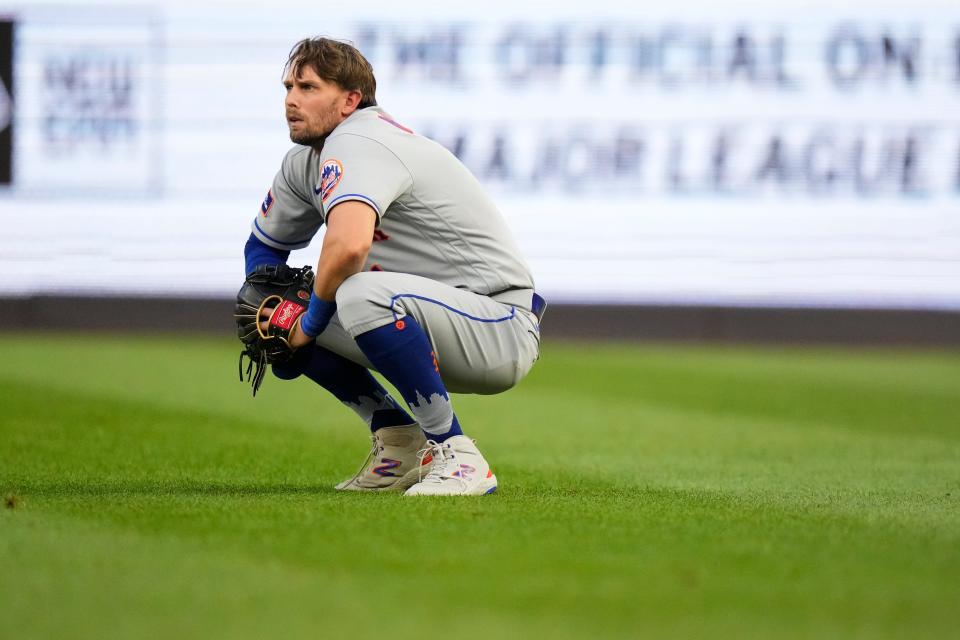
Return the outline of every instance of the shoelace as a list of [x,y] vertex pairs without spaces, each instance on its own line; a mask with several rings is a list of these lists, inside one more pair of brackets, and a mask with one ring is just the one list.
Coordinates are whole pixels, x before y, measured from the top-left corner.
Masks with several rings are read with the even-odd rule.
[[[453,454],[451,447],[428,439],[426,447],[418,452],[419,472],[417,481],[435,484],[442,483],[446,480],[455,480],[466,488],[467,484],[463,478],[453,475],[461,466]],[[423,461],[428,455],[432,455],[433,461],[433,466],[426,476],[422,475]]]
[[364,472],[378,453],[380,448],[375,435],[370,435],[371,443],[371,449],[367,457],[355,475],[351,478],[350,482],[354,482],[363,475]]

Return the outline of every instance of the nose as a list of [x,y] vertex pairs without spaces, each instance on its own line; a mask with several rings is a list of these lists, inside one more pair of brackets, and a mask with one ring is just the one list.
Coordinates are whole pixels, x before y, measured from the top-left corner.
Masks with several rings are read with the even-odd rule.
[[295,89],[290,89],[286,94],[285,98],[284,103],[287,107],[297,107],[297,98]]

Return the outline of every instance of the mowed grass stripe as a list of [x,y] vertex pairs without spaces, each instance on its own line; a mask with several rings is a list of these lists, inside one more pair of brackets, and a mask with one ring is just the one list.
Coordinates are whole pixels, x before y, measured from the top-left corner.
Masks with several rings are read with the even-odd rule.
[[[933,555],[930,566],[903,562],[903,548],[890,561],[891,544],[868,534],[852,557],[826,545],[804,554],[796,551],[809,540],[780,536],[757,547],[756,541],[767,532],[766,520],[738,507],[671,494],[660,499],[645,493],[646,505],[636,516],[642,534],[603,522],[591,526],[587,538],[577,531],[561,532],[536,516],[508,549],[472,535],[460,536],[455,549],[433,537],[449,533],[399,526],[394,543],[377,539],[374,553],[351,527],[330,533],[317,526],[315,536],[285,537],[292,523],[306,529],[304,521],[290,518],[290,504],[263,510],[247,501],[233,501],[229,509],[250,514],[230,536],[176,535],[165,528],[144,533],[51,516],[27,525],[25,534],[11,545],[19,551],[7,577],[18,580],[17,592],[30,594],[9,619],[30,635],[37,602],[65,602],[65,606],[45,611],[39,624],[87,622],[89,638],[120,625],[133,630],[159,629],[194,636],[262,637],[265,619],[275,626],[271,634],[307,636],[320,630],[350,634],[374,613],[391,620],[391,629],[411,630],[435,612],[433,603],[415,595],[425,588],[411,585],[454,570],[464,582],[477,582],[470,599],[449,597],[444,611],[483,625],[484,633],[510,638],[545,631],[567,638],[600,631],[607,637],[627,637],[640,632],[688,633],[727,632],[795,637],[815,632],[899,635],[948,633],[952,602],[942,583],[950,570]],[[842,524],[796,519],[794,524],[823,527],[817,537],[845,538]],[[702,524],[698,535],[686,519],[655,517],[683,510]],[[164,501],[125,506],[154,513],[168,505]],[[332,514],[321,508],[319,517],[351,518],[350,509]],[[585,514],[561,511],[550,518],[556,522]],[[443,509],[446,522],[461,524],[464,517]],[[267,530],[251,527],[250,520],[277,523]],[[89,625],[89,610],[98,612],[99,624]],[[371,590],[383,599],[371,603]],[[485,635],[467,630],[467,638]],[[501,523],[511,512],[498,512]],[[40,554],[23,554],[24,546]],[[907,548],[922,554],[927,548]]]
[[[547,345],[548,367],[537,366],[520,389],[532,391],[543,389],[555,397],[587,398],[607,402],[701,411],[716,416],[784,419],[898,434],[938,435],[960,440],[960,432],[947,417],[955,413],[960,395],[960,353],[840,351],[785,349],[676,347]],[[247,387],[236,381],[236,341],[172,337],[150,338],[132,342],[132,338],[38,336],[20,338],[0,335],[9,365],[0,376],[17,381],[35,381],[47,386],[145,400],[243,416],[254,413],[263,419],[302,425],[304,413],[328,412],[332,409],[321,393],[303,393],[309,382],[282,383],[269,378],[260,398],[253,400]],[[35,346],[39,341],[51,357],[39,358]],[[497,412],[499,398],[481,400]]]
[[[143,636],[234,637],[356,635],[383,618],[402,635],[422,634],[442,598],[444,620],[470,620],[456,631],[465,637],[610,637],[716,635],[798,637],[939,637],[956,627],[958,553],[956,425],[948,417],[950,403],[920,416],[920,438],[868,423],[882,415],[816,419],[766,413],[723,394],[724,375],[697,375],[696,356],[708,371],[730,357],[775,368],[778,353],[676,350],[708,405],[627,395],[593,378],[613,371],[670,380],[669,348],[599,349],[596,363],[576,368],[585,351],[577,346],[553,346],[521,390],[495,398],[459,397],[457,403],[506,483],[501,494],[481,501],[410,501],[395,495],[339,495],[329,487],[361,459],[365,447],[348,413],[307,386],[268,381],[270,393],[236,411],[248,392],[231,378],[193,379],[218,369],[233,343],[195,341],[188,362],[165,340],[95,340],[89,345],[56,338],[23,375],[4,374],[0,489],[19,493],[19,506],[0,513],[0,546],[11,561],[0,578],[0,601],[13,604],[0,624],[2,637],[111,637]],[[920,355],[910,366],[950,369],[950,358]],[[898,367],[900,360],[864,354],[864,369]],[[66,373],[74,363],[104,353],[82,379]],[[893,405],[907,415],[923,393],[918,390]],[[825,371],[833,370],[830,352],[820,353]],[[860,355],[841,353],[836,358],[856,362]],[[862,383],[848,387],[856,402]]]
[[[620,401],[597,400],[592,394],[545,393],[533,388],[523,396],[513,394],[520,402],[505,403],[499,398],[459,398],[474,434],[485,439],[500,470],[521,473],[526,466],[557,468],[554,455],[532,457],[527,452],[539,446],[564,457],[563,469],[580,469],[606,477],[663,482],[665,472],[676,477],[680,486],[708,484],[730,488],[743,480],[746,490],[754,490],[758,478],[764,479],[768,489],[795,493],[815,489],[864,490],[882,478],[894,489],[898,477],[921,464],[925,470],[921,477],[911,476],[904,490],[914,492],[925,477],[935,481],[926,490],[948,489],[937,472],[949,469],[960,455],[960,446],[951,440],[885,432],[868,438],[821,424],[709,414],[698,408],[685,412]],[[283,450],[300,451],[306,441],[314,445],[311,460],[324,460],[331,448],[343,451],[346,462],[339,471],[345,475],[363,454],[362,428],[350,413],[334,402],[327,402],[319,417],[303,412],[294,422],[310,434],[280,428]],[[217,430],[216,451],[247,444],[249,457],[267,434],[277,431],[269,400],[263,411],[252,413],[239,422],[220,422],[216,412],[182,412],[170,419],[190,425],[191,432],[206,433],[206,442],[211,442],[209,430]],[[106,397],[102,416],[128,431],[138,425],[156,431],[155,402],[118,404]],[[78,396],[67,394],[60,400],[44,388],[35,410],[21,412],[35,420],[41,411],[76,411]],[[143,446],[140,441],[123,440],[117,447],[126,455]],[[551,431],[549,443],[539,443],[544,430],[538,425],[565,424]],[[29,396],[29,390],[13,386],[7,394],[13,399]],[[806,475],[790,472],[803,457],[805,467],[815,472]],[[96,418],[88,435],[95,437],[105,431]],[[292,465],[286,456],[273,454],[285,470]],[[179,464],[187,463],[195,453],[175,456]],[[320,394],[309,385],[300,385],[299,391]],[[137,461],[136,468],[149,468],[151,460]],[[68,452],[46,457],[58,462]],[[155,458],[172,453],[154,451]],[[286,391],[284,384],[273,391]]]
[[[541,424],[563,424],[550,432],[551,450],[563,457],[563,467],[635,481],[634,471],[645,482],[661,482],[670,478],[677,487],[698,486],[755,491],[758,479],[764,482],[766,491],[791,497],[811,495],[844,504],[830,494],[854,491],[856,496],[868,495],[873,483],[881,481],[893,491],[902,476],[909,480],[901,487],[908,508],[920,487],[928,493],[950,488],[942,480],[959,455],[956,445],[936,438],[886,432],[865,437],[852,437],[828,424],[740,417],[736,414],[708,413],[699,408],[687,411],[665,410],[618,396],[615,401],[596,398],[597,392],[577,393],[537,384],[536,377],[526,390],[496,398],[457,398],[461,414],[494,458],[502,475],[522,472],[527,465],[556,467],[555,456],[538,456],[533,462],[527,452],[535,447],[543,448]],[[255,439],[263,436],[263,429],[298,426],[314,433],[321,429],[323,444],[341,451],[346,462],[340,475],[347,473],[363,453],[363,439],[355,435],[359,427],[351,414],[308,384],[291,391],[290,386],[273,381],[272,394],[252,401],[244,394],[236,400],[256,410],[244,418]],[[302,411],[293,419],[277,420],[277,409],[297,406],[297,394],[311,396],[321,411]],[[197,426],[212,419],[206,412],[196,417],[184,415],[183,420]],[[229,444],[238,442],[239,426],[229,423]],[[221,406],[214,394],[207,394],[212,412]],[[146,414],[148,423],[153,417],[148,407],[129,415]],[[909,475],[915,466],[923,466],[923,475]],[[796,473],[797,461],[804,458],[803,473]],[[288,445],[297,450],[300,440]],[[323,446],[315,454],[322,457]]]

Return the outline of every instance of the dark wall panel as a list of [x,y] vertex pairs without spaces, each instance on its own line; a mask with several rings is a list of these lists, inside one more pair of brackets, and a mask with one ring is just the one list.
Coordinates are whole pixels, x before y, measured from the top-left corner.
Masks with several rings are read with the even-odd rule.
[[[943,311],[890,310],[608,306],[551,305],[544,319],[542,330],[544,338],[704,342],[960,346],[960,312]],[[80,330],[134,332],[194,332],[229,335],[233,333],[232,301],[219,299],[137,298],[110,298],[40,296],[28,298],[0,299],[4,311],[0,316],[0,330]]]

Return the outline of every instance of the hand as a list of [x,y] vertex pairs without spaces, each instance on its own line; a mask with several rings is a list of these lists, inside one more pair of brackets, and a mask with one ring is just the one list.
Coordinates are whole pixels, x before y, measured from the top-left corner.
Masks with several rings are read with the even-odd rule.
[[[287,340],[292,349],[298,349],[311,343],[314,339],[304,334],[300,329],[299,317],[291,328]],[[269,320],[273,313],[276,307],[264,307],[260,315],[261,319],[259,323],[262,331],[267,332],[269,325]]]

